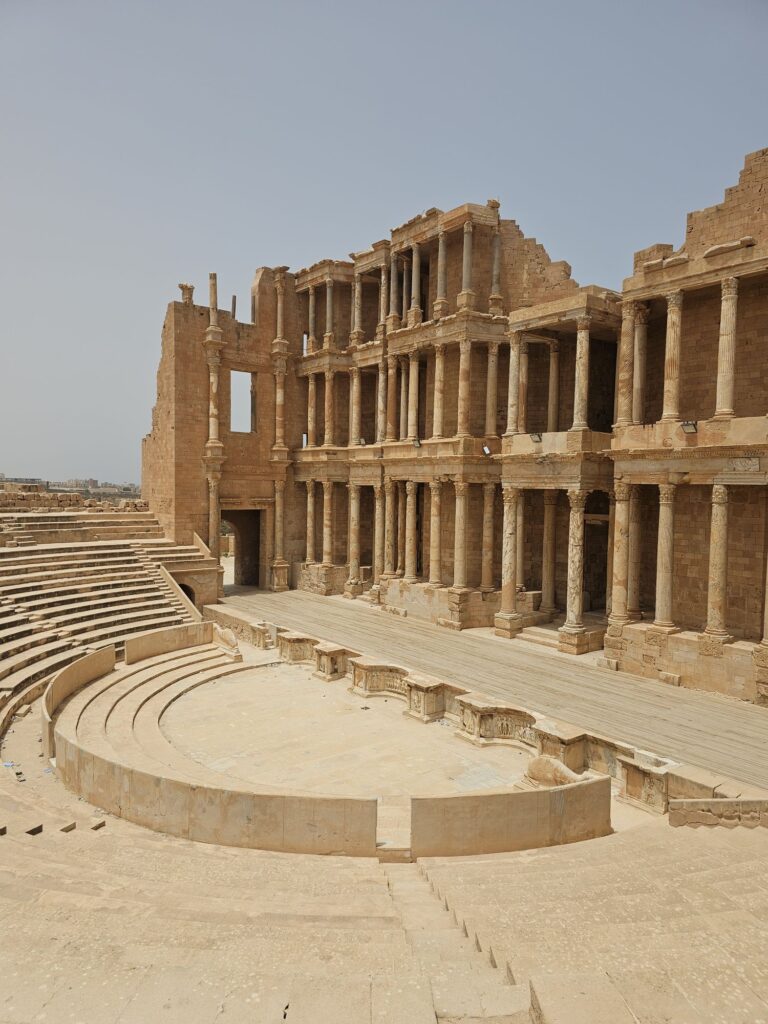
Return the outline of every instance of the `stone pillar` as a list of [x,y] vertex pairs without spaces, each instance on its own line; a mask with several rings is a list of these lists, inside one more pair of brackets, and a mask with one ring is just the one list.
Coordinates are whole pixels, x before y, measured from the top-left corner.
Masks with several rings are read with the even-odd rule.
[[323,537],[322,564],[326,566],[333,566],[333,489],[334,485],[332,481],[323,481]]
[[284,306],[285,284],[285,270],[288,268],[277,268],[275,275],[274,285],[276,294],[276,325],[275,340],[284,340]]
[[483,489],[482,551],[481,556],[481,589],[487,593],[494,589],[493,583],[494,525],[494,502],[496,485],[492,483],[484,483]]
[[387,369],[385,359],[382,357],[377,367],[377,411],[376,442],[380,443],[384,441],[386,434],[387,390]]
[[315,481],[310,479],[306,482],[307,492],[306,533],[306,563],[315,563]]
[[323,339],[323,347],[330,350],[334,345],[334,324],[333,301],[333,297],[334,281],[330,276],[325,280],[326,288],[326,318],[325,331]]
[[435,353],[434,391],[433,400],[433,423],[432,438],[438,438],[443,436],[443,422],[445,379],[445,344],[435,344]]
[[358,345],[362,343],[364,339],[364,333],[362,327],[362,278],[360,273],[354,273],[353,290],[352,329],[350,336],[350,345]]
[[396,253],[391,253],[390,260],[390,269],[389,282],[390,286],[389,307],[389,313],[387,319],[387,331],[397,331],[400,327],[399,297],[398,266],[398,261]]
[[350,482],[349,487],[349,576],[345,586],[345,592],[355,597],[360,588],[360,485]]
[[256,433],[258,429],[258,373],[252,372],[250,376],[250,412],[251,432]]
[[529,357],[529,343],[523,341],[520,347],[519,370],[518,424],[518,431],[521,433],[527,433],[527,405],[528,383]]
[[399,360],[400,374],[400,400],[399,423],[399,439],[403,440],[407,437],[408,421],[408,375],[407,371],[408,363],[404,357]]
[[285,480],[276,480],[274,483],[274,500],[275,504],[274,527],[274,560],[277,562],[284,562],[284,500]]
[[441,522],[441,481],[433,479],[430,483],[430,550],[429,583],[433,586],[442,586]]
[[210,273],[209,278],[209,325],[206,330],[203,345],[209,372],[209,382],[208,437],[204,450],[203,458],[208,486],[208,545],[214,558],[218,561],[220,552],[220,512],[219,487],[223,462],[225,461],[224,448],[219,436],[219,372],[221,360],[221,351],[224,346],[223,333],[218,324],[217,280],[216,273]]
[[334,446],[335,442],[335,422],[334,380],[335,372],[332,370],[325,370],[325,400],[324,404],[325,414],[324,446]]
[[519,401],[520,379],[520,355],[522,334],[518,330],[510,333],[510,349],[509,372],[507,417],[507,423],[505,435],[510,436],[519,432]]
[[469,310],[473,309],[475,296],[472,287],[472,254],[473,224],[471,220],[467,220],[464,225],[462,269],[462,288],[457,300],[457,308]]
[[419,384],[419,360],[417,352],[411,352],[409,358],[408,408],[407,436],[409,440],[414,440],[419,437],[418,426],[418,406]]
[[654,626],[666,630],[674,630],[672,614],[674,512],[675,484],[659,484],[659,503],[655,611]]
[[485,432],[487,437],[498,437],[497,423],[498,362],[498,343],[492,340],[488,345],[488,359],[486,389]]
[[457,436],[470,436],[470,402],[471,364],[471,343],[469,339],[462,339],[459,344],[460,352],[458,390],[458,397]]
[[512,638],[522,627],[522,616],[516,611],[517,583],[516,572],[517,550],[517,519],[518,489],[506,484],[502,484],[503,502],[502,578],[500,611],[494,618],[495,634]]
[[389,294],[389,282],[388,267],[385,261],[381,268],[380,286],[379,289],[379,312],[376,333],[377,340],[383,341],[385,336]]
[[641,519],[640,498],[638,486],[634,485],[631,489],[629,507],[629,531],[628,544],[629,550],[627,584],[627,613],[630,620],[637,620],[641,618],[640,605],[640,576],[641,554]]
[[518,586],[525,586],[525,581],[524,536],[525,524],[525,492],[521,488],[518,492],[517,509],[516,552],[516,580]]
[[577,319],[577,337],[574,406],[574,418],[571,430],[588,430],[588,397],[589,371],[590,317],[584,316]]
[[493,315],[503,315],[503,299],[501,293],[500,274],[501,276],[501,238],[498,224],[494,230],[492,252],[492,275],[491,292],[489,296],[489,312]]
[[417,483],[409,479],[405,485],[406,494],[405,567],[404,580],[410,582],[418,582],[417,569]]
[[396,562],[395,499],[395,481],[387,479],[384,484],[385,500],[385,560],[384,575],[391,578],[395,576]]
[[547,411],[547,432],[557,432],[559,419],[559,345],[558,341],[551,341],[549,348],[548,402]]
[[734,413],[734,384],[738,278],[730,277],[723,280],[721,284],[721,309],[718,356],[715,418],[731,418]]
[[359,444],[361,437],[361,370],[357,367],[350,368],[350,387],[351,391],[350,402],[350,408],[351,412],[350,419],[348,444],[351,446]]
[[386,396],[387,400],[386,423],[386,441],[395,441],[398,437],[397,412],[397,357],[393,355],[387,356],[387,383]]
[[285,393],[286,359],[282,356],[273,357],[275,388],[275,448],[285,448]]
[[307,436],[307,446],[312,447],[316,446],[317,435],[316,430],[316,375],[312,372],[308,377],[308,391]]
[[384,487],[380,484],[375,484],[374,490],[374,584],[378,584],[380,579],[384,572],[385,564],[385,521],[384,498]]
[[453,589],[467,589],[467,563],[466,538],[468,494],[469,484],[461,481],[454,481],[455,493],[455,525],[454,548],[454,568]]
[[644,303],[637,303],[635,309],[634,344],[633,396],[632,405],[632,420],[635,425],[644,423],[647,341],[647,327],[649,315],[649,307]]
[[606,582],[606,617],[610,622],[612,604],[613,569],[616,501],[614,491],[608,492],[609,500],[608,546],[607,551]]
[[568,560],[567,605],[566,621],[562,629],[571,634],[584,633],[583,618],[583,577],[584,555],[584,511],[588,492],[580,490],[568,490],[570,506]]
[[628,622],[628,577],[629,555],[629,506],[631,486],[622,482],[616,482],[615,489],[614,539],[613,548],[613,573],[610,624],[619,628]]
[[709,584],[708,589],[706,634],[719,641],[724,642],[731,639],[727,632],[725,621],[725,611],[727,579],[727,546],[728,494],[727,487],[720,485],[713,485],[712,494],[709,566]]
[[408,326],[414,326],[422,322],[421,292],[421,272],[420,249],[419,243],[414,243],[412,247],[411,278],[411,299],[408,314]]
[[545,613],[551,615],[555,612],[555,548],[556,526],[556,509],[558,497],[558,491],[545,491],[543,495],[544,508],[543,523],[542,580],[542,594],[540,610]]
[[411,281],[410,274],[410,261],[403,257],[403,282],[402,305],[402,316],[401,321],[402,325],[407,326],[408,313],[410,306],[410,285]]
[[682,291],[675,291],[666,296],[668,305],[665,349],[663,403],[662,420],[679,420],[679,380],[682,311],[683,295]]
[[433,319],[439,319],[446,316],[448,312],[447,289],[446,231],[440,228],[438,236],[438,249],[436,298],[433,304]]
[[208,470],[207,477],[209,495],[208,538],[208,546],[214,559],[220,561],[220,511],[219,488],[221,473],[214,470]]
[[307,353],[312,353],[317,349],[316,326],[316,295],[315,286],[309,286],[308,309],[308,328]]
[[397,483],[398,498],[397,521],[397,567],[396,571],[398,576],[403,577],[405,570],[405,551],[406,529],[406,493],[403,480]]
[[616,426],[625,426],[630,424],[632,419],[632,401],[634,374],[634,329],[635,303],[626,299],[622,304],[622,320],[619,356]]

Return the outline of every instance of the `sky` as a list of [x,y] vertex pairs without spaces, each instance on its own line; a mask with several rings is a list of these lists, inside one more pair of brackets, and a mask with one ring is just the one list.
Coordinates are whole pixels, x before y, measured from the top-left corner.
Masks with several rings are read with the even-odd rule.
[[150,428],[164,307],[178,296],[177,282],[192,281],[205,302],[208,271],[217,271],[221,306],[237,293],[240,316],[247,316],[252,273],[260,265],[302,267],[324,257],[345,258],[425,209],[500,198],[501,213],[544,244],[552,258],[570,262],[575,280],[618,288],[631,269],[633,251],[657,242],[682,243],[687,211],[720,202],[725,188],[736,183],[745,154],[768,145],[768,0],[378,0],[271,0],[0,0],[0,471],[9,476],[139,481],[141,438]]

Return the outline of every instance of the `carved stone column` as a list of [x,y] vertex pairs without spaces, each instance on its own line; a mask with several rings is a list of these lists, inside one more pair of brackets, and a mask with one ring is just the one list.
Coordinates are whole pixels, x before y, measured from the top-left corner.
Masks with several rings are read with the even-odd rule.
[[497,423],[498,362],[498,344],[495,340],[488,343],[488,358],[486,388],[485,433],[487,437],[498,437]]
[[384,484],[385,498],[385,562],[384,575],[389,578],[394,577],[396,566],[396,540],[395,517],[396,489],[395,491],[395,481],[387,479]]
[[501,239],[499,226],[497,225],[494,231],[492,247],[492,270],[491,293],[489,297],[489,312],[493,315],[503,315],[503,299],[501,293],[501,285],[500,281],[501,271]]
[[458,390],[458,397],[457,436],[470,436],[470,398],[471,370],[471,343],[469,339],[462,339],[459,344],[460,352]]
[[361,423],[361,370],[357,367],[350,368],[350,419],[348,443],[350,446],[359,444],[362,436]]
[[325,399],[324,403],[325,415],[324,444],[326,447],[335,445],[335,421],[334,381],[335,371],[331,370],[325,370]]
[[679,420],[680,353],[683,294],[680,290],[670,293],[666,296],[668,305],[665,347],[664,378],[663,405],[662,420]]
[[306,563],[315,563],[315,480],[307,480],[306,484],[307,492],[306,531]]
[[218,324],[217,279],[215,272],[209,275],[209,325],[206,330],[203,345],[209,372],[208,438],[205,445],[203,458],[208,486],[208,545],[213,557],[218,561],[220,556],[220,511],[219,488],[223,464],[225,460],[224,447],[219,436],[219,372],[221,361],[221,351],[225,344],[222,331]]
[[589,374],[590,317],[584,316],[577,319],[577,336],[575,382],[574,399],[574,418],[571,430],[588,430],[588,396]]
[[380,270],[379,303],[379,307],[378,322],[376,330],[376,339],[380,341],[384,340],[386,332],[386,322],[388,309],[389,289],[389,282],[388,267],[385,261]]
[[608,492],[609,500],[609,510],[608,541],[606,575],[606,617],[610,622],[612,607],[613,566],[614,552],[615,518],[616,499],[614,491]]
[[307,447],[315,447],[317,442],[317,397],[316,374],[312,373],[308,375],[307,422]]
[[518,493],[517,513],[516,550],[516,580],[518,586],[525,586],[525,580],[524,537],[525,531],[525,491],[520,489]]
[[462,288],[457,298],[457,308],[470,310],[474,308],[475,295],[472,289],[472,254],[473,224],[471,220],[467,220],[464,225],[462,271]]
[[409,440],[414,440],[419,437],[418,426],[418,406],[419,384],[419,360],[417,352],[411,352],[409,358],[408,408],[408,413],[407,436]]
[[377,403],[376,442],[379,443],[383,442],[386,436],[387,392],[387,368],[385,359],[382,357],[377,367],[377,391],[376,389]]
[[418,582],[417,567],[417,517],[416,513],[417,485],[414,481],[408,480],[405,485],[406,495],[406,508],[405,567],[404,580],[408,582]]
[[397,357],[393,355],[387,356],[387,389],[386,393],[387,401],[386,424],[386,441],[395,441],[398,437],[397,408]]
[[438,235],[437,289],[437,293],[433,306],[433,319],[439,319],[445,317],[448,312],[447,289],[446,232],[441,228]]
[[654,627],[672,631],[675,627],[672,616],[673,600],[673,553],[675,484],[659,484],[659,508],[657,550],[656,590]]
[[548,615],[552,615],[556,609],[555,602],[555,547],[556,525],[556,509],[558,498],[558,491],[544,491],[543,498],[544,507],[543,524],[542,581],[542,594],[540,610]]
[[551,341],[549,348],[548,402],[547,411],[547,432],[557,432],[559,419],[559,342]]
[[364,339],[364,333],[362,327],[362,278],[360,273],[356,272],[354,278],[352,289],[353,300],[352,307],[352,329],[349,340],[351,345],[358,345],[362,343]]
[[494,628],[497,635],[513,638],[521,629],[523,620],[516,607],[517,587],[516,569],[517,555],[517,523],[518,489],[504,483],[502,487],[503,501],[502,577],[500,610],[494,618]]
[[402,577],[405,572],[405,551],[406,529],[406,495],[405,486],[403,481],[398,481],[397,486],[398,497],[397,520],[397,567],[396,572],[398,576]]
[[455,493],[455,525],[454,548],[454,568],[453,589],[466,589],[467,585],[466,529],[467,523],[467,512],[469,484],[465,482],[454,481]]
[[629,548],[627,586],[627,613],[630,620],[637,620],[641,618],[640,605],[640,574],[641,552],[641,519],[640,496],[638,486],[633,486],[631,490],[629,508],[629,533],[628,542]]
[[482,549],[481,556],[481,590],[488,592],[493,591],[494,517],[494,502],[496,486],[494,483],[485,483],[483,487]]
[[520,355],[522,334],[518,331],[510,332],[510,348],[509,371],[507,416],[507,423],[505,435],[510,436],[519,432],[519,401],[520,379]]
[[633,301],[625,300],[622,304],[622,320],[619,353],[617,408],[616,426],[625,426],[630,424],[632,420],[632,400],[634,381],[634,329],[635,305]]
[[403,281],[402,304],[402,315],[401,322],[403,326],[407,326],[408,313],[410,306],[410,289],[411,279],[410,274],[411,262],[404,257],[402,261],[403,265]]
[[430,552],[429,583],[433,586],[442,586],[442,556],[441,533],[441,481],[434,480],[429,483],[430,489]]
[[649,309],[646,303],[637,303],[635,309],[634,346],[633,398],[632,405],[632,420],[634,424],[642,424],[644,420],[647,344],[647,327],[649,315]]
[[307,350],[308,354],[314,352],[317,348],[316,325],[316,295],[315,286],[310,286],[308,290],[308,327]]
[[399,426],[399,440],[406,440],[408,429],[408,360],[404,358],[399,359],[400,381],[400,403]]
[[375,484],[374,489],[374,583],[377,586],[385,568],[385,520],[384,497],[384,487],[380,484]]
[[353,483],[348,484],[349,492],[349,576],[345,585],[345,594],[355,597],[361,591],[360,568],[360,485]]
[[727,631],[725,615],[727,576],[728,494],[727,487],[715,484],[712,489],[712,496],[709,565],[709,579],[707,609],[707,621],[705,632],[709,637],[720,642],[725,642],[731,639]]
[[631,486],[622,482],[617,482],[614,489],[615,493],[614,535],[613,552],[613,573],[610,624],[620,628],[628,622],[628,578],[629,556],[629,506]]
[[[588,492],[580,490],[568,490],[570,506],[568,560],[567,605],[566,621],[561,630],[570,635],[584,633],[583,618],[583,579],[584,557],[584,512]],[[580,653],[577,649],[575,653]]]
[[274,558],[272,564],[272,590],[278,592],[288,590],[288,564],[285,560],[284,553],[284,500],[285,480],[275,480],[274,485]]
[[421,291],[421,271],[420,248],[419,243],[414,243],[412,247],[411,276],[411,300],[408,312],[408,327],[414,326],[422,322]]
[[445,376],[445,344],[435,344],[435,353],[434,391],[433,400],[433,423],[432,438],[438,438],[443,436]]
[[324,566],[333,566],[333,489],[334,485],[332,481],[323,481],[323,539],[322,562]]
[[333,306],[334,284],[332,277],[328,276],[325,281],[326,287],[326,318],[325,331],[323,339],[323,345],[325,349],[332,349],[334,346],[334,315]]
[[734,385],[738,279],[730,276],[721,282],[721,311],[719,336],[715,418],[731,418],[734,413]]
[[390,269],[389,282],[390,286],[389,313],[387,319],[387,332],[395,331],[399,329],[401,324],[399,305],[399,280],[398,261],[397,254],[392,252],[390,256]]
[[518,431],[521,433],[527,433],[527,403],[528,387],[529,365],[529,343],[522,341],[520,348],[519,371],[518,423]]

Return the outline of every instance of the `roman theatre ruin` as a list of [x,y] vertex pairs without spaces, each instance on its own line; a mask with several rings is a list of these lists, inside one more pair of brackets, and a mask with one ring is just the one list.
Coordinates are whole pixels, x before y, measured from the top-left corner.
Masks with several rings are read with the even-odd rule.
[[202,306],[187,283],[166,311],[151,430],[143,442],[142,501],[110,505],[37,489],[0,489],[0,1022],[72,1021],[291,1024],[768,1024],[768,757],[768,149],[748,155],[739,180],[716,206],[689,214],[682,245],[655,244],[636,253],[621,292],[578,283],[492,201],[422,213],[346,259],[256,270],[247,319],[220,307],[215,273]]

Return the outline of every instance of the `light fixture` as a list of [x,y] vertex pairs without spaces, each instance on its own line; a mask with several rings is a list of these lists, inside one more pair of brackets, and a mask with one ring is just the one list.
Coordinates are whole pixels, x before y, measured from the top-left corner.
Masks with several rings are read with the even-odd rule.
[[542,432],[530,432],[529,435],[530,439],[535,443],[540,443],[542,440]]
[[362,437],[360,437],[358,441],[359,445],[364,446],[366,445],[366,442],[364,438]]
[[484,444],[482,447],[482,451],[485,456],[490,456],[491,454],[491,450],[488,446]]
[[419,438],[415,438],[413,441],[413,445],[416,449],[421,447],[421,443]]
[[689,434],[697,434],[697,421],[690,420],[686,420],[681,422],[681,426],[684,433]]

